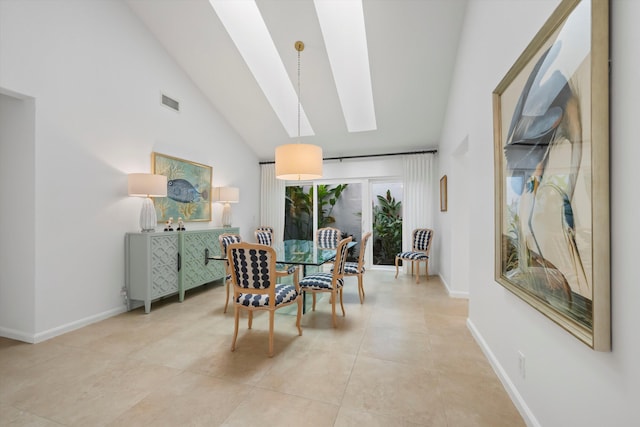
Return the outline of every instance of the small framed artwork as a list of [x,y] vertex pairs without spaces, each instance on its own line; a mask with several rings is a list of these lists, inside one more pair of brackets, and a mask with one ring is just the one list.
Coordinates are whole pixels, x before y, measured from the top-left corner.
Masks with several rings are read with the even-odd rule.
[[609,141],[609,0],[563,0],[493,92],[495,184],[495,278],[497,282],[594,350],[609,351],[611,347],[610,304]]
[[440,180],[440,211],[442,212],[446,212],[447,210],[447,175],[444,175]]
[[157,216],[159,222],[164,222],[171,218],[177,221],[181,217],[185,221],[211,221],[211,201],[212,167],[202,164],[154,152],[152,156],[152,169],[153,173],[167,176],[167,198],[155,198],[154,203]]

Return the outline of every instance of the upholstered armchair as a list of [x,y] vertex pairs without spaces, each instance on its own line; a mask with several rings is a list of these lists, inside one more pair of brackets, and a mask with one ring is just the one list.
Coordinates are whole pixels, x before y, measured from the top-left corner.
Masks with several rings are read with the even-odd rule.
[[311,293],[313,298],[312,308],[315,312],[316,302],[316,294],[323,292],[331,293],[332,315],[332,321],[334,329],[337,325],[336,316],[336,301],[339,299],[343,317],[345,315],[342,290],[343,291],[346,258],[348,249],[348,243],[352,240],[351,236],[340,241],[337,246],[335,259],[333,268],[331,272],[320,272],[306,276],[300,281],[300,290],[303,292]]
[[428,281],[428,267],[429,255],[433,238],[433,230],[424,228],[425,229],[415,229],[412,233],[412,250],[404,252],[398,253],[395,258],[396,276],[395,274],[396,279],[398,275],[398,268],[399,260],[406,260],[412,262],[412,276],[414,271],[414,264],[417,264],[416,283],[419,283],[420,271],[420,262],[425,262],[426,276]]
[[227,256],[229,260],[234,293],[233,300],[235,319],[234,332],[231,351],[235,351],[239,324],[240,310],[248,310],[248,329],[252,327],[253,312],[259,310],[269,311],[269,357],[273,356],[274,320],[274,314],[277,309],[296,303],[298,304],[296,323],[298,330],[298,335],[303,335],[300,323],[302,312],[302,301],[298,279],[298,268],[294,270],[293,284],[278,284],[276,279],[288,273],[276,271],[276,253],[274,249],[265,245],[250,243],[233,243],[227,247]]

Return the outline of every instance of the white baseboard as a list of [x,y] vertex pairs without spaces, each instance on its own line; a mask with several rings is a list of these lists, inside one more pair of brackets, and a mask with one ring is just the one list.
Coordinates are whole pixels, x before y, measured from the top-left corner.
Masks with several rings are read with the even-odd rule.
[[453,298],[456,298],[469,299],[469,293],[467,292],[457,291],[453,291],[450,287],[448,283],[446,281],[442,276],[438,274],[438,276],[445,287],[449,296]]
[[471,320],[467,317],[467,326],[476,341],[489,361],[494,371],[497,375],[526,424],[530,427],[542,427],[534,415],[501,365]]
[[35,334],[6,328],[0,328],[0,336],[32,344],[39,343],[63,334],[120,314],[126,311],[126,307],[122,306],[91,316]]
[[29,343],[34,343],[34,339],[33,335],[22,331],[16,330],[9,328],[0,327],[0,337],[2,337],[10,339],[24,342]]

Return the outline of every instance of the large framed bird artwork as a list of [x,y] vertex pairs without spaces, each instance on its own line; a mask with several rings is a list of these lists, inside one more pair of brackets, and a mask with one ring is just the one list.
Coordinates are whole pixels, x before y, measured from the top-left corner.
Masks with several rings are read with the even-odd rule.
[[563,0],[493,92],[495,180],[495,280],[594,350],[607,351],[611,350],[610,305],[609,141],[609,0]]
[[172,217],[175,223],[180,217],[185,221],[211,221],[211,201],[212,167],[191,161],[185,160],[159,153],[152,152],[152,169],[153,173],[167,176],[167,197],[161,198],[155,198],[154,203],[157,216],[159,222],[165,222]]

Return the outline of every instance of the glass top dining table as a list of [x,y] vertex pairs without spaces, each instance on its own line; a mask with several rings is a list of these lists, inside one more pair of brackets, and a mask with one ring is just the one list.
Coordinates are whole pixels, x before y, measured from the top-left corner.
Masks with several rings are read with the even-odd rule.
[[[333,260],[336,254],[336,249],[319,249],[313,240],[286,240],[272,245],[276,252],[276,262],[284,264],[303,265],[302,278],[306,273],[306,266],[319,266]],[[348,248],[354,247],[357,243],[352,241],[348,244]]]

